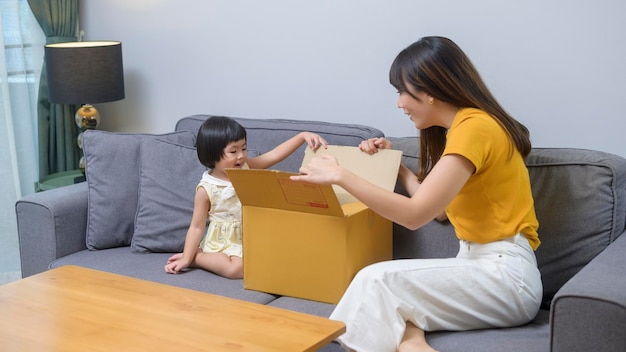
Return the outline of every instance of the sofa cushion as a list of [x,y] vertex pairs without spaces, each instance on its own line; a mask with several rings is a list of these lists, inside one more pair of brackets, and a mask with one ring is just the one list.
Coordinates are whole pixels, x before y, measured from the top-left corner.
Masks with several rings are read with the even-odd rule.
[[86,241],[87,248],[93,250],[110,248],[130,245],[134,229],[134,221],[137,208],[139,179],[140,141],[144,139],[156,138],[165,139],[191,146],[195,146],[195,134],[188,132],[177,132],[165,134],[159,136],[146,134],[116,133],[93,130],[87,130],[83,136],[83,148],[86,164],[86,172],[88,188],[88,203]]
[[[247,134],[247,148],[259,154],[269,151],[284,141],[303,131],[315,132],[326,139],[329,144],[356,146],[363,140],[370,138],[385,136],[381,131],[367,126],[352,124],[343,124],[326,122],[276,119],[257,119],[233,118],[246,128]],[[294,172],[298,172],[302,162],[306,146],[303,144],[299,149],[283,161],[273,166],[272,169]],[[197,131],[202,123],[212,115],[195,115],[180,119],[175,127],[177,131]]]
[[[48,268],[54,268],[66,265],[75,265],[155,282],[204,292],[262,304],[266,304],[274,300],[276,296],[262,292],[244,289],[243,284],[243,279],[232,280],[199,268],[193,268],[178,274],[169,274],[164,271],[164,267],[170,254],[166,253],[148,253],[139,255],[131,252],[129,246],[96,251],[82,250],[57,259],[50,264]],[[190,310],[195,306],[188,302]],[[147,310],[155,307],[146,307]],[[180,298],[185,298],[183,293]],[[187,304],[181,301],[180,304]]]
[[549,351],[550,338],[549,319],[549,312],[545,310],[540,310],[534,320],[525,325],[507,328],[482,329],[465,331],[446,331],[426,332],[426,338],[430,345],[438,351],[457,352],[476,352],[495,351],[518,352],[544,352]]
[[625,227],[626,201],[626,179],[617,177],[626,173],[626,162],[623,158],[603,152],[577,149],[534,148],[527,160],[536,212],[539,222],[539,237],[542,242],[536,252],[538,263],[542,276],[544,291],[544,306],[549,304],[557,290],[592,259],[617,238]]
[[156,138],[142,140],[140,149],[141,163],[139,179],[139,191],[134,233],[132,238],[131,249],[135,253],[158,252],[182,252],[187,230],[190,224],[193,210],[195,189],[206,168],[199,162],[195,148]]

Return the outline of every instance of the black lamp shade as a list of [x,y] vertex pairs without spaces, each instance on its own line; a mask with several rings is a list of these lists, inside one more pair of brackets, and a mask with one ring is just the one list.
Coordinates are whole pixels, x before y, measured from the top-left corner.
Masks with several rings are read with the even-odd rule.
[[49,101],[58,104],[89,104],[115,101],[125,98],[121,42],[115,41],[87,41],[83,42],[70,42],[45,45],[45,59],[48,79]]

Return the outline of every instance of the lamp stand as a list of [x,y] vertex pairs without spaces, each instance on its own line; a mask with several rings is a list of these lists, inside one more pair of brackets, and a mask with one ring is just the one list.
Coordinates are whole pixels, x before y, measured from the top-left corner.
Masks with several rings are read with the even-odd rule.
[[75,121],[77,125],[81,130],[77,138],[77,143],[82,155],[79,164],[79,168],[83,174],[85,174],[86,164],[84,154],[82,150],[83,148],[83,132],[87,130],[94,130],[99,126],[100,122],[100,117],[99,113],[96,108],[89,104],[85,104],[79,108],[75,115]]

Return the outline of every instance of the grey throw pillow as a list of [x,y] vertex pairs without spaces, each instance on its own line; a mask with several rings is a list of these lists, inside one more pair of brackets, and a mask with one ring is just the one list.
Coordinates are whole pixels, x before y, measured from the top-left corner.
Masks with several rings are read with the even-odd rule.
[[195,148],[159,139],[146,139],[141,141],[141,162],[139,182],[139,193],[134,232],[131,245],[131,250],[136,253],[159,252],[182,252],[187,230],[192,218],[195,189],[206,169],[198,160]]
[[86,172],[88,188],[88,213],[86,237],[87,249],[94,250],[112,248],[130,245],[134,229],[134,221],[137,208],[139,181],[140,142],[145,139],[164,139],[191,146],[195,146],[195,134],[188,131],[171,133],[160,135],[124,133],[116,133],[93,130],[89,130],[84,133],[83,142],[83,149],[86,161]]

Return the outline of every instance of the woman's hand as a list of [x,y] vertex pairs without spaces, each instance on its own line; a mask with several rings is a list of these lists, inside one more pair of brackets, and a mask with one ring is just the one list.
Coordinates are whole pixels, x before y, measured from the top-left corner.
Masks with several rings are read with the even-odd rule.
[[337,159],[331,155],[325,154],[318,157],[312,158],[309,164],[300,168],[300,175],[294,176],[290,176],[290,179],[294,181],[305,181],[317,184],[336,184],[339,182],[341,171],[342,170],[338,163]]
[[392,149],[392,143],[388,140],[382,137],[372,138],[362,141],[358,146],[360,150],[368,154],[373,154],[377,153],[379,149]]
[[327,148],[328,144],[326,140],[319,135],[311,132],[300,132],[301,135],[311,150],[315,151],[321,147]]

